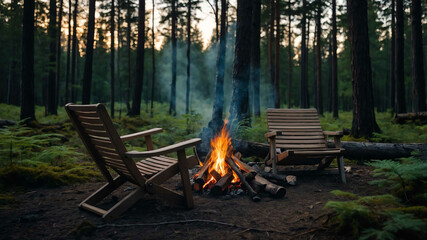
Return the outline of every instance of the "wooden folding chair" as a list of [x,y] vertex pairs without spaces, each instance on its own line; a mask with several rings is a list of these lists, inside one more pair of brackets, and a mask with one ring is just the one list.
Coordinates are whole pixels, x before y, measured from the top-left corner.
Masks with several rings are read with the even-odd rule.
[[[196,164],[197,160],[194,156],[186,157],[185,149],[193,147],[201,142],[201,139],[196,138],[162,148],[153,151],[151,135],[162,131],[161,127],[149,130],[123,136],[119,136],[103,104],[83,105],[67,104],[65,108],[72,122],[87,150],[108,183],[80,203],[79,207],[99,215],[107,221],[114,219],[129,208],[142,197],[145,193],[156,194],[176,204],[182,204],[189,208],[193,208],[193,198],[190,184],[188,168]],[[96,206],[102,200],[127,181],[137,185],[136,189],[132,191],[125,197],[108,210],[102,209]],[[131,151],[127,151],[123,142],[129,140],[134,139],[140,137],[145,137],[148,150],[143,152]],[[183,194],[179,194],[160,185],[178,173],[180,173],[183,186]],[[165,154],[177,151],[178,159],[162,156],[162,154]],[[109,169],[113,170],[119,175],[113,179]],[[132,158],[146,158],[136,163]]]
[[[267,109],[267,122],[269,132],[264,136],[268,138],[270,145],[270,158],[266,163],[273,166],[273,172],[277,174],[277,164],[284,165],[313,165],[318,164],[318,169],[322,169],[329,166],[332,160],[336,157],[340,176],[343,183],[346,183],[345,173],[343,159],[344,150],[341,146],[340,139],[344,133],[340,132],[322,131],[318,114],[316,109]],[[335,148],[327,148],[326,136],[334,136]],[[277,155],[276,148],[284,149],[285,151]]]

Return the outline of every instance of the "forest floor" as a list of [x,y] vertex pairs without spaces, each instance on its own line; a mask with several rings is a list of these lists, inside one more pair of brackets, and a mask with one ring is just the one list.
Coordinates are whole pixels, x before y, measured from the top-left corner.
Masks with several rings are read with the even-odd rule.
[[[77,205],[87,196],[92,193],[105,183],[99,182],[91,182],[82,184],[52,188],[38,188],[14,193],[15,199],[13,203],[0,209],[0,239],[347,239],[352,237],[339,235],[326,228],[324,224],[328,218],[327,211],[322,209],[327,201],[340,199],[329,192],[336,189],[354,193],[362,196],[377,194],[382,191],[375,186],[367,184],[372,180],[372,167],[353,165],[351,173],[347,174],[347,184],[340,183],[338,175],[308,175],[298,176],[298,185],[286,187],[287,193],[285,197],[280,200],[263,194],[261,202],[252,202],[246,194],[231,196],[214,197],[206,194],[193,193],[196,206],[190,210],[168,205],[165,201],[148,195],[111,224],[106,223],[99,217],[91,213],[77,209]],[[107,199],[104,205],[110,205],[125,194],[133,185],[126,185],[114,193],[112,197]],[[180,176],[176,176],[166,183],[171,188],[175,188]]]

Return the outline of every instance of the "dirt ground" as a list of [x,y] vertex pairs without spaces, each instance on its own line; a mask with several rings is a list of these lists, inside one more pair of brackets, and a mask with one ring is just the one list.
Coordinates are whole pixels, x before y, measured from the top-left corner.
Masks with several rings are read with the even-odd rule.
[[[347,185],[341,184],[338,175],[312,175],[298,176],[298,184],[294,186],[286,186],[287,193],[285,197],[281,199],[272,198],[264,194],[260,202],[252,202],[247,195],[214,197],[204,194],[194,193],[195,207],[190,210],[168,205],[165,201],[149,196],[140,201],[116,220],[108,224],[96,215],[78,209],[77,205],[87,196],[104,184],[100,182],[54,188],[41,188],[15,193],[17,203],[0,210],[0,239],[160,239],[345,239],[350,237],[338,236],[332,231],[325,228],[323,223],[326,219],[325,212],[322,208],[327,201],[339,199],[329,192],[336,189],[363,195],[377,194],[380,189],[367,183],[372,179],[370,167],[353,165],[350,174],[347,174]],[[132,185],[128,185],[116,191],[113,197],[109,198],[105,204],[117,201],[117,198],[126,193]],[[173,188],[178,181],[170,181],[169,186]]]

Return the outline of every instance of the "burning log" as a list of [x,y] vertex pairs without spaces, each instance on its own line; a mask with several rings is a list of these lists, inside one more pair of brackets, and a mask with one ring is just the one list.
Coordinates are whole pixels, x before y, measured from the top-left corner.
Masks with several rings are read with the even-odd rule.
[[263,171],[255,164],[252,168],[260,175],[265,178],[268,179],[272,179],[277,180],[288,183],[290,185],[296,185],[296,177],[292,175],[283,175],[270,173]]
[[[257,173],[254,169],[245,163],[239,160],[239,158],[236,158],[234,155],[233,160],[239,167],[239,168],[248,173],[252,173],[252,174],[256,175]],[[240,154],[239,152],[238,154]]]
[[209,173],[215,180],[217,182],[221,179],[221,175],[215,170],[213,168]]
[[226,191],[228,187],[231,183],[234,178],[232,172],[230,172],[218,180],[216,184],[211,188],[211,193],[214,195],[221,195]]
[[209,160],[211,153],[211,151],[207,154],[204,165],[201,168],[197,174],[195,174],[194,179],[195,183],[193,187],[194,191],[195,189],[200,187],[200,191],[202,189],[207,179],[208,172],[209,166],[207,163],[207,160]]
[[280,198],[284,197],[286,193],[286,189],[283,187],[270,182],[264,178],[260,176],[256,175],[254,180],[252,180],[252,184],[254,185],[263,186],[263,190],[271,194],[273,197]]
[[225,159],[231,168],[237,175],[240,179],[241,182],[245,187],[253,201],[256,202],[260,201],[261,199],[259,196],[252,188],[246,180],[242,173],[240,171],[238,167],[232,158],[229,158]]

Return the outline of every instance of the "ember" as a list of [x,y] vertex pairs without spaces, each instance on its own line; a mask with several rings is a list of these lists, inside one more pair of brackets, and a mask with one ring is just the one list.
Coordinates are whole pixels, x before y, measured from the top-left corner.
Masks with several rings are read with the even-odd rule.
[[270,182],[260,176],[257,176],[257,171],[240,160],[241,154],[239,153],[233,154],[233,148],[227,127],[227,121],[225,121],[222,129],[210,142],[211,149],[206,158],[204,164],[200,162],[201,167],[199,171],[194,177],[194,182],[193,189],[200,192],[209,188],[212,195],[219,195],[227,193],[231,187],[240,188],[241,184],[254,201],[259,201],[260,197],[253,187],[258,190],[262,190],[270,193],[275,197],[283,197],[287,191],[282,187]]

